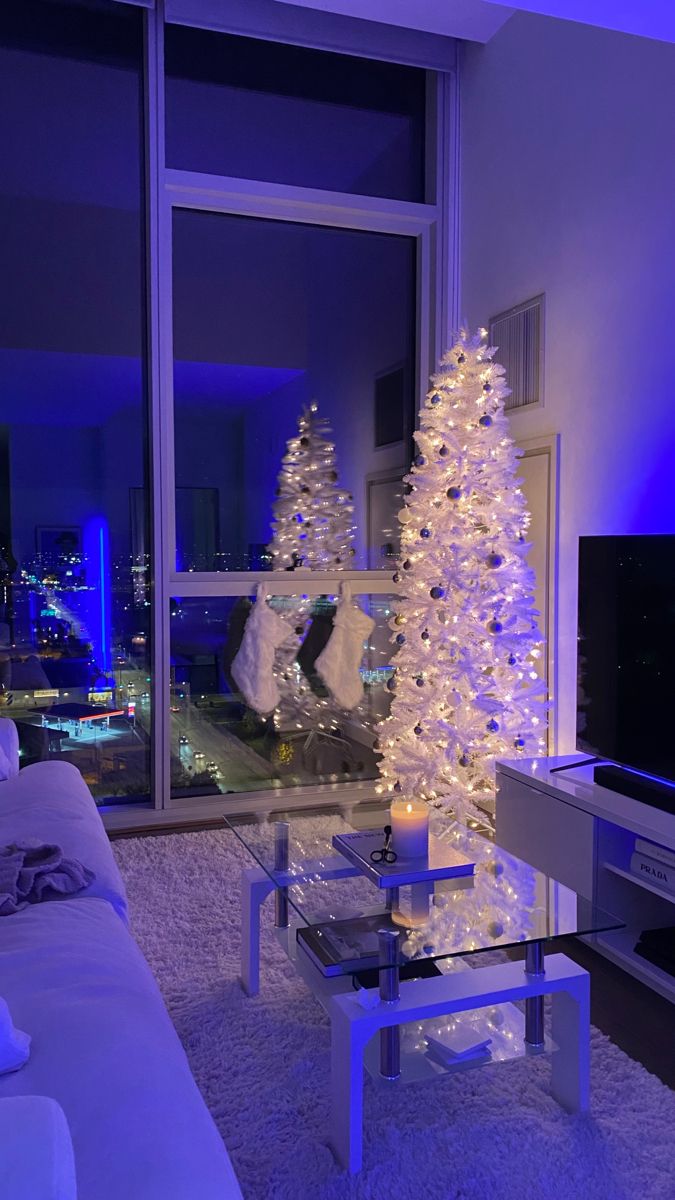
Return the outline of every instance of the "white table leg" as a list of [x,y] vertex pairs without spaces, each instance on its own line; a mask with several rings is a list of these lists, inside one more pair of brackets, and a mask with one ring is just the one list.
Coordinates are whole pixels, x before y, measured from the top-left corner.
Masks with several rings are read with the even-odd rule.
[[573,1111],[583,1111],[588,1105],[589,1037],[590,1024],[589,978],[584,970],[560,953],[549,957],[545,976],[535,973],[524,974],[521,963],[509,962],[431,978],[423,978],[402,983],[398,1000],[383,1004],[373,988],[363,996],[351,990],[330,999],[332,1099],[331,1142],[340,1165],[351,1173],[359,1172],[362,1162],[362,1142],[364,1050],[370,1038],[388,1026],[419,1021],[501,1003],[535,999],[548,993],[553,997],[554,1037],[560,1048],[553,1058],[552,1093],[562,1106]]
[[244,990],[250,997],[259,993],[260,936],[260,908],[269,894],[275,890],[274,883],[266,872],[259,868],[242,870],[241,875],[241,979]]
[[332,1009],[331,1014],[331,1142],[337,1160],[342,1167],[352,1174],[360,1172],[362,1164],[363,1088],[363,1058],[366,1038],[362,1027],[341,1009]]
[[552,1055],[552,1093],[560,1105],[570,1112],[582,1112],[588,1110],[590,1098],[590,976],[576,978],[569,990],[555,992],[552,997],[552,1037],[558,1048]]

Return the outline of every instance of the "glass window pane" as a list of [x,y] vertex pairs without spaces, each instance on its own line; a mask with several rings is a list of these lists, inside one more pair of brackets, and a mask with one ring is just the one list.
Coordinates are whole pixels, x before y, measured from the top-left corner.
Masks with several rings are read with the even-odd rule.
[[[307,436],[296,478],[299,508],[285,507],[287,522],[297,519],[297,555],[308,567],[327,567],[320,556],[307,555],[304,548],[312,542],[327,491],[317,497],[313,477],[299,479],[330,445],[325,486],[353,506],[353,532],[344,546],[353,567],[384,567],[396,552],[396,513],[400,507],[401,480],[410,463],[415,396],[415,240],[408,237],[176,209],[173,236],[174,361],[177,569],[183,571],[268,569],[271,565],[272,522],[289,497],[287,466],[280,482],[283,461],[290,440]],[[299,430],[299,420],[316,405],[310,429]],[[383,405],[391,419],[382,421]]]
[[272,597],[269,603],[287,622],[294,623],[302,606],[305,631],[301,640],[290,643],[290,653],[278,651],[275,666],[281,703],[271,716],[261,716],[247,705],[232,675],[232,664],[238,652],[252,601],[245,597],[173,598],[171,605],[171,762],[172,794],[175,798],[375,779],[378,759],[373,729],[388,714],[391,696],[386,684],[392,673],[391,618],[395,602],[392,596],[360,595],[356,602],[376,621],[373,631],[366,640],[360,670],[364,696],[358,707],[347,713],[333,703],[314,663],[330,636],[336,596],[320,597],[302,605],[302,597]]
[[424,202],[424,141],[426,73],[420,69],[168,24],[166,31],[166,87],[167,165],[184,169],[346,192]]
[[66,4],[19,0],[1,6],[0,23],[0,225],[2,232],[0,323],[0,708],[18,722],[24,762],[54,756],[77,764],[99,803],[149,799],[149,631],[146,440],[143,358],[141,127],[142,16],[139,10],[118,4]]

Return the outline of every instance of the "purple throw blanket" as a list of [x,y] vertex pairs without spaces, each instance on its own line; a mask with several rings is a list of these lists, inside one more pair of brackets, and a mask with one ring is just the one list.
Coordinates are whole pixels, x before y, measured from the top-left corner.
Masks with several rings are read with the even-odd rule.
[[0,847],[0,916],[12,915],[27,905],[76,893],[89,885],[95,878],[94,873],[77,860],[65,858],[60,848],[53,845],[26,842]]

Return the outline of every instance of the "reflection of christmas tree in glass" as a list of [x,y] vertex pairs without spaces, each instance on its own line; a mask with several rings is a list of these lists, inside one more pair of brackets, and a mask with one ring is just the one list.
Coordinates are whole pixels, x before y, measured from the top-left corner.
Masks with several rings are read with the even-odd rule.
[[[339,487],[335,448],[328,422],[319,416],[315,402],[300,415],[297,434],[288,441],[279,476],[272,523],[273,538],[269,546],[274,569],[339,571],[349,567],[354,553],[353,505],[351,495]],[[277,597],[271,602],[293,629],[293,634],[278,651],[276,672],[282,700],[274,718],[278,729],[334,728],[334,716],[328,699],[315,693],[297,661],[298,652],[306,633],[315,602],[307,596],[295,595],[291,597]]]
[[339,570],[348,565],[353,553],[353,509],[350,495],[339,487],[335,450],[328,421],[318,416],[318,406],[314,403],[300,416],[298,434],[289,440],[279,476],[272,525],[273,539],[269,547],[275,570],[303,567],[314,570]]
[[408,796],[420,796],[454,811],[461,820],[481,816],[493,797],[495,758],[542,754],[545,748],[545,686],[535,668],[541,642],[533,604],[534,576],[526,561],[529,517],[517,475],[517,454],[503,409],[506,389],[503,368],[492,362],[494,350],[486,346],[483,333],[471,338],[463,332],[443,360],[422,410],[416,440],[418,452],[408,482],[412,489],[399,516],[403,527],[401,557],[395,579],[402,591],[392,624],[392,641],[399,646],[395,676],[390,685],[395,694],[390,717],[379,726],[384,789]]

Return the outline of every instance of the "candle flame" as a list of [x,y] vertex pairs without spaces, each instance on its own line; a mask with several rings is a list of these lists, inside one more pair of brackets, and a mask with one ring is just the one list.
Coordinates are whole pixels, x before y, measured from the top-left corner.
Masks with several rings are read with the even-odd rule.
[[411,813],[413,811],[412,806],[409,802],[406,807],[406,811],[409,813]]

